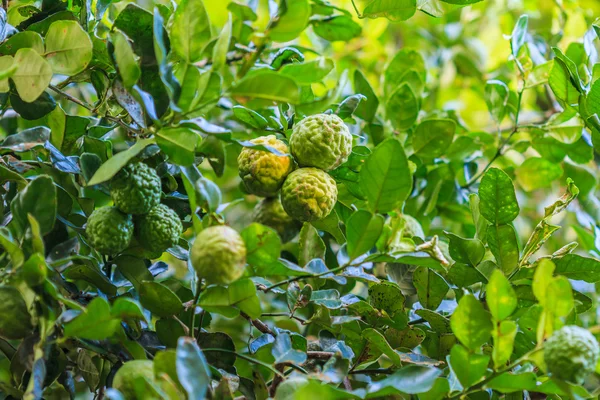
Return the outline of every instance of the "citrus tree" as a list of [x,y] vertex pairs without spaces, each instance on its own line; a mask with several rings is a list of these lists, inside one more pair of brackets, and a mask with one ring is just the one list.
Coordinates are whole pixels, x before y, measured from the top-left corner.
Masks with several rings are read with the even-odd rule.
[[600,201],[596,196],[600,126],[599,3],[593,0],[315,0],[151,1],[3,0],[0,20],[0,399],[403,399],[594,398],[600,395],[598,296],[595,283],[600,281]]

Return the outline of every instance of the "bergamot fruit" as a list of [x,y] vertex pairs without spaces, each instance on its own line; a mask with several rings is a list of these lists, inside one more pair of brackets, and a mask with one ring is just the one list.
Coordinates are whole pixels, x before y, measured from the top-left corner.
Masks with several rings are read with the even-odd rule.
[[586,377],[595,370],[600,351],[599,344],[593,335],[585,329],[577,326],[566,326],[554,332],[551,336],[544,344],[544,359],[548,370],[552,375],[555,378],[578,384],[582,384]]
[[163,204],[159,204],[151,209],[149,213],[142,216],[136,222],[137,239],[147,253],[148,258],[157,258],[166,250],[176,245],[183,230],[183,226],[179,217],[174,210]]
[[121,392],[126,400],[134,400],[141,397],[138,397],[135,389],[136,383],[139,379],[145,379],[151,383],[155,382],[153,362],[149,360],[133,360],[125,363],[118,369],[113,379],[112,386],[120,392]]
[[[293,170],[293,163],[289,155],[278,155],[267,151],[259,150],[249,147],[244,147],[238,158],[239,175],[242,179],[247,191],[252,194],[265,197],[271,197],[276,195],[288,174]],[[289,150],[287,145],[273,135],[268,135],[251,140],[252,144],[269,146],[283,154],[288,154]]]
[[126,165],[112,180],[110,186],[110,193],[115,206],[124,213],[138,215],[147,213],[160,202],[161,194],[161,181],[155,170],[144,163],[137,162]]
[[193,244],[190,255],[190,261],[197,274],[199,279],[205,279],[208,284],[228,284],[240,278],[243,274],[246,261],[246,249],[244,241],[237,231],[227,226],[212,226],[201,231],[197,236]]
[[134,225],[131,216],[123,213],[115,207],[104,207],[94,210],[88,219],[86,229],[86,234],[89,244],[101,254],[110,255],[118,253],[122,251],[128,247],[132,237],[134,229]]
[[305,118],[295,125],[290,140],[290,146],[292,154],[297,162],[302,167],[316,167],[327,171],[335,168],[347,161],[352,149],[352,136],[341,118],[336,115],[318,114]]
[[337,200],[337,196],[338,192],[335,180],[322,170],[315,168],[301,168],[291,173],[287,178],[282,188],[281,195],[282,206],[288,215],[295,219],[305,222],[320,220],[328,216],[332,210]]
[[253,221],[269,227],[275,230],[279,235],[283,243],[285,243],[293,239],[300,231],[302,224],[288,215],[283,208],[279,197],[275,197],[273,198],[265,198],[258,203],[254,209],[253,214]]

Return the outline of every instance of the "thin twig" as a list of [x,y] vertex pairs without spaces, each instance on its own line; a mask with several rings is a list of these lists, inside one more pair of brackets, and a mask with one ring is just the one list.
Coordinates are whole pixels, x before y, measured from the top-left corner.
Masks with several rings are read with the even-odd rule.
[[264,313],[260,315],[262,316],[269,317],[287,317],[298,321],[302,324],[305,325],[309,322],[306,320],[301,318],[294,315],[290,315],[289,313]]

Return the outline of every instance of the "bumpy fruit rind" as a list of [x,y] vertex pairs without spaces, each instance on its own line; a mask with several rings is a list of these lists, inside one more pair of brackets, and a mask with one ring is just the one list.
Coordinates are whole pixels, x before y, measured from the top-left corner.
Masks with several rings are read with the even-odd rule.
[[316,167],[327,171],[333,169],[346,162],[352,150],[352,136],[341,118],[336,115],[319,114],[307,117],[294,126],[290,141],[290,146],[292,154],[297,162],[302,167]]
[[19,290],[10,286],[0,285],[0,336],[11,340],[22,339],[31,333],[33,329],[31,321],[31,317],[26,304]]
[[126,165],[112,180],[110,186],[110,194],[115,206],[124,213],[138,215],[147,213],[160,202],[161,194],[161,181],[155,170],[144,163],[137,162]]
[[119,390],[127,400],[133,400],[138,399],[135,388],[135,383],[138,378],[142,378],[151,382],[155,382],[153,362],[149,360],[133,360],[125,363],[117,370],[112,383],[113,388]]
[[132,237],[134,229],[134,225],[131,216],[123,213],[115,207],[104,207],[94,210],[88,219],[86,229],[86,234],[89,244],[101,254],[110,255],[118,253],[124,250],[128,247]]
[[590,332],[583,328],[571,325],[563,327],[559,330],[554,332],[550,338],[544,343],[544,359],[548,369],[551,374],[555,378],[578,384],[582,384],[586,377],[594,371],[599,358],[600,348],[598,342]]
[[165,251],[178,243],[180,235],[182,234],[183,228],[181,221],[175,211],[163,204],[159,204],[151,209],[149,213],[140,217],[136,224],[137,237],[138,241],[142,246],[146,252],[149,258],[157,258]]
[[237,231],[227,226],[213,226],[205,229],[197,235],[192,247],[190,255],[190,261],[200,279],[205,279],[208,284],[228,284],[240,278],[243,274],[246,261],[246,249],[244,241]]
[[260,201],[255,207],[253,213],[253,221],[269,227],[275,230],[279,235],[283,243],[285,243],[293,239],[300,231],[302,224],[288,215],[283,208],[279,197],[273,198],[266,198]]
[[319,169],[313,168],[301,168],[291,173],[284,183],[281,193],[281,199],[282,205],[287,214],[300,221],[307,222],[319,220],[328,216],[332,210],[337,200],[337,187],[334,179],[330,177],[327,173]]
[[[288,174],[293,170],[293,163],[290,156],[277,155],[268,151],[259,150],[249,147],[244,147],[238,158],[239,175],[242,179],[247,191],[258,196],[271,197],[276,195]],[[289,150],[287,145],[273,135],[267,135],[251,140],[252,144],[269,146],[283,154],[288,154]]]

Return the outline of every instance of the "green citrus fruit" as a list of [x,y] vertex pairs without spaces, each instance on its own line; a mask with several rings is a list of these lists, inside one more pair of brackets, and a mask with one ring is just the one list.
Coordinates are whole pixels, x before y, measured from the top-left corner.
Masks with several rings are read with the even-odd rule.
[[94,210],[88,219],[86,229],[86,235],[90,245],[100,253],[108,255],[119,253],[128,247],[133,234],[134,226],[131,216],[123,213],[115,207],[104,207]]
[[183,230],[183,226],[179,217],[172,209],[163,204],[159,204],[151,209],[149,213],[140,217],[136,224],[137,237],[138,241],[147,252],[149,258],[157,258],[166,250],[176,245]]
[[155,382],[153,362],[149,360],[133,360],[125,363],[118,369],[113,379],[112,386],[124,395],[123,396],[128,400],[135,400],[139,398],[137,395],[135,388],[135,383],[138,378],[145,379],[151,382]]
[[0,336],[5,338],[14,340],[23,338],[32,332],[33,328],[31,321],[31,317],[26,304],[19,290],[10,286],[0,286]]
[[246,261],[246,249],[244,241],[237,231],[227,226],[213,226],[205,229],[197,235],[192,247],[190,254],[190,261],[200,279],[205,279],[208,284],[228,284],[240,278],[243,274]]
[[[293,170],[293,164],[290,156],[279,155],[266,151],[245,147],[241,152],[238,158],[239,174],[248,192],[260,196],[271,197],[276,195],[288,174]],[[273,135],[267,135],[251,140],[252,144],[269,146],[283,154],[288,154],[289,150],[287,145]]]
[[586,377],[594,371],[599,358],[600,348],[598,342],[594,336],[586,329],[576,326],[566,326],[554,332],[550,338],[544,343],[544,359],[549,372],[556,378],[577,384],[582,384]]
[[341,118],[336,115],[318,114],[305,118],[295,125],[290,140],[290,146],[292,154],[297,162],[302,167],[316,167],[327,171],[335,168],[347,161],[352,149],[352,136]]
[[125,213],[138,215],[147,213],[160,202],[161,195],[162,191],[161,186],[161,181],[155,170],[145,164],[140,162],[127,164],[112,180],[110,186],[110,193],[115,206],[121,211]]
[[302,224],[288,215],[283,208],[279,197],[272,198],[266,198],[259,202],[254,209],[253,214],[253,221],[269,227],[277,231],[281,239],[284,243],[293,239],[300,231]]
[[338,192],[335,180],[329,176],[326,172],[316,168],[301,168],[291,173],[287,178],[282,188],[281,195],[281,199],[282,205],[287,214],[300,221],[307,222],[319,220],[328,216],[332,210],[337,200],[337,196]]

